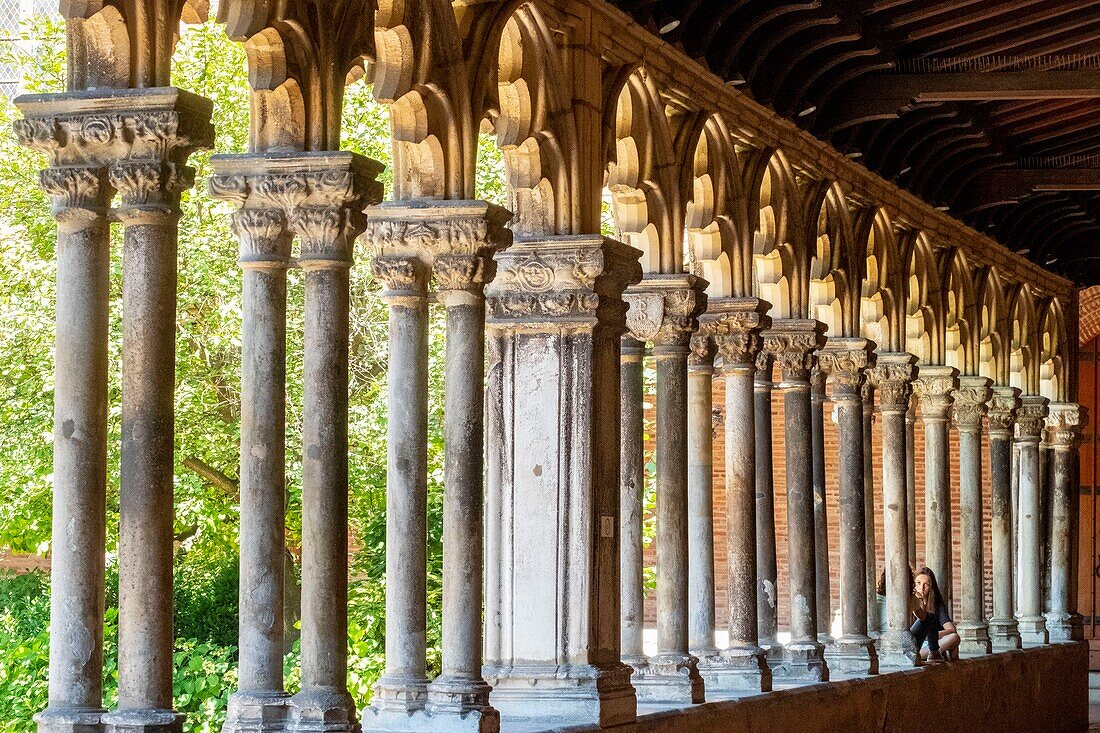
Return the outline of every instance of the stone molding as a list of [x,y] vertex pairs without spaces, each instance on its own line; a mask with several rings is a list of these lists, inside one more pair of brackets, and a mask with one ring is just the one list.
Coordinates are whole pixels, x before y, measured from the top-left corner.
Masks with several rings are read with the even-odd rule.
[[763,332],[764,350],[775,358],[780,367],[782,382],[779,387],[800,386],[808,387],[809,376],[815,360],[814,353],[825,345],[824,333],[825,324],[812,319],[775,319],[772,323],[771,327]]
[[991,388],[992,380],[984,377],[967,375],[958,379],[959,385],[954,394],[956,420],[960,431],[981,431],[982,421],[987,411],[987,405],[993,396],[993,392]]
[[879,395],[879,412],[907,412],[912,391],[912,384],[916,376],[916,356],[905,352],[887,352],[877,354],[876,366],[869,371],[870,383]]
[[912,386],[919,397],[922,420],[947,420],[950,415],[953,400],[959,385],[959,371],[953,367],[936,365],[921,365]]
[[683,348],[692,334],[699,328],[699,318],[707,308],[705,289],[708,282],[692,274],[666,274],[646,273],[638,284],[629,286],[622,298],[627,304],[626,323],[631,334],[640,341],[653,342],[655,354],[667,348]]
[[1049,413],[1046,419],[1047,442],[1052,448],[1067,450],[1075,448],[1080,440],[1082,430],[1087,426],[1088,420],[1087,409],[1075,403],[1061,402],[1053,402],[1048,405]]
[[1025,395],[1020,398],[1020,405],[1017,411],[1016,424],[1019,440],[1024,441],[1039,441],[1045,422],[1048,413],[1048,399],[1043,397],[1034,395]]
[[851,400],[860,399],[868,368],[872,367],[875,361],[874,344],[866,339],[856,338],[830,338],[824,348],[816,352],[818,366],[833,386],[832,400]]
[[1005,439],[1011,439],[1016,421],[1017,411],[1020,405],[1020,390],[1014,387],[1000,386],[994,386],[988,408],[989,426],[990,436]]

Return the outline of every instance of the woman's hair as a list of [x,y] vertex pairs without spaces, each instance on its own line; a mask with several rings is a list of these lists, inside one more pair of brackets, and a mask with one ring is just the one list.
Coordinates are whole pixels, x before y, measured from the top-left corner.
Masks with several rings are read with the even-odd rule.
[[916,576],[925,575],[929,578],[935,602],[937,608],[944,604],[941,592],[934,572],[929,567],[922,567],[916,572]]

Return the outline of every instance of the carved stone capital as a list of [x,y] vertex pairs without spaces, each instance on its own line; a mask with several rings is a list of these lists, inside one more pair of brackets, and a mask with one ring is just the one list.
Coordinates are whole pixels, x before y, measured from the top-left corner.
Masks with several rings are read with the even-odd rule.
[[689,370],[696,371],[713,372],[715,355],[717,350],[712,337],[701,324],[699,331],[691,335],[689,345],[690,352],[688,358]]
[[916,376],[916,357],[911,354],[903,352],[878,353],[876,366],[869,371],[870,380],[879,397],[879,411],[884,412],[907,412],[912,391],[912,383]]
[[756,346],[754,384],[758,390],[771,390],[775,359],[773,355],[763,349],[763,339],[761,335],[759,342]]
[[641,280],[638,250],[616,241],[593,235],[573,235],[517,242],[494,255],[497,270],[495,279],[484,288],[488,304],[488,321],[492,327],[540,331],[567,328],[587,329],[601,323],[621,334],[626,329],[626,306],[621,295],[626,287]]
[[991,436],[1009,440],[1013,435],[1017,412],[1020,404],[1020,390],[1014,387],[996,386],[992,388],[992,396],[988,405],[989,431]]
[[833,386],[833,400],[854,400],[860,398],[862,387],[865,381],[866,370],[874,364],[873,344],[865,339],[851,338],[830,338],[825,347],[817,352],[818,366]]
[[967,375],[958,379],[959,386],[954,395],[956,421],[960,431],[977,431],[981,429],[983,416],[987,413],[987,405],[994,395],[991,388],[992,381],[984,377]]
[[76,225],[94,218],[103,216],[109,208],[114,191],[108,180],[106,169],[102,167],[69,166],[47,168],[39,172],[39,185],[51,200],[53,213],[60,226]]
[[700,329],[713,334],[713,339],[722,361],[721,370],[727,375],[737,371],[755,372],[757,366],[756,361],[762,346],[761,329],[770,326],[770,319],[764,314],[768,304],[755,298],[708,298],[707,312],[699,317]]
[[923,365],[919,368],[918,375],[913,385],[916,393],[919,397],[922,419],[927,420],[945,420],[949,418],[954,394],[959,384],[959,371],[951,366],[929,365]]
[[814,364],[814,353],[824,345],[824,324],[814,320],[778,319],[773,321],[771,327],[763,332],[764,350],[773,356],[780,366],[782,382],[781,386],[808,386],[809,373]]
[[680,349],[686,346],[691,334],[699,327],[699,317],[706,309],[705,281],[692,274],[664,274],[646,273],[639,284],[629,286],[622,297],[629,307],[626,316],[627,327],[637,340],[653,342],[656,354],[665,348]]
[[426,300],[430,271],[420,259],[415,257],[395,255],[375,256],[372,262],[372,271],[375,277],[384,284],[382,298],[392,306],[415,306]]
[[244,268],[287,267],[290,259],[290,242],[284,212],[279,209],[244,209],[233,213],[232,219],[232,229],[240,244],[239,264]]
[[1016,425],[1019,439],[1023,441],[1039,441],[1049,411],[1047,398],[1034,395],[1023,395],[1020,401],[1020,405],[1017,411]]
[[1071,449],[1077,446],[1083,428],[1087,426],[1088,418],[1087,409],[1075,403],[1053,402],[1049,404],[1049,413],[1046,420],[1047,441],[1054,449]]
[[195,170],[189,166],[157,160],[126,160],[111,165],[108,172],[110,183],[121,197],[120,216],[125,220],[130,217],[140,217],[143,213],[177,213],[180,194],[194,184]]

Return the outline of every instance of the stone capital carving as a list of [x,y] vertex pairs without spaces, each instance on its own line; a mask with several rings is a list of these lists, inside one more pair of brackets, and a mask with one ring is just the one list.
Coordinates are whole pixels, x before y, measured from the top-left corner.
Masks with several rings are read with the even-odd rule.
[[713,334],[713,339],[722,361],[721,367],[723,374],[730,374],[736,371],[754,372],[762,343],[759,330],[770,325],[770,319],[763,313],[768,304],[754,298],[708,298],[708,310],[699,319],[701,329]]
[[641,280],[640,251],[619,242],[594,235],[572,235],[517,242],[494,255],[497,269],[496,276],[484,289],[488,304],[488,321],[492,327],[541,331],[565,328],[589,329],[601,322],[621,335],[626,327],[626,306],[621,295],[626,287]]
[[764,349],[775,358],[779,365],[783,384],[779,386],[808,385],[809,373],[814,364],[814,353],[824,345],[824,325],[815,320],[782,319],[773,321],[772,326],[763,332]]
[[907,412],[912,391],[912,383],[916,375],[916,357],[905,352],[889,353],[878,353],[875,367],[869,371],[869,378],[879,397],[879,411],[884,412]]
[[991,380],[983,377],[970,375],[961,377],[958,381],[959,385],[954,394],[954,402],[957,425],[960,431],[979,431],[982,426],[982,420],[987,411],[987,405],[992,398]]
[[1080,439],[1081,432],[1088,422],[1087,409],[1075,403],[1053,402],[1049,406],[1049,413],[1046,420],[1047,441],[1054,449],[1071,449],[1077,446]]
[[1008,440],[1012,437],[1015,424],[1017,411],[1020,404],[1020,390],[1014,387],[994,386],[992,390],[992,396],[988,405],[989,431],[991,436]]
[[773,368],[775,359],[774,356],[763,349],[763,341],[762,336],[757,347],[754,366],[756,370],[754,377],[754,382],[757,388],[769,390],[772,388]]
[[281,209],[243,209],[232,214],[232,229],[240,244],[239,264],[244,268],[287,267],[290,259],[290,242],[285,215]]
[[51,200],[53,213],[58,222],[62,227],[79,224],[104,215],[109,208],[114,191],[107,177],[107,170],[102,167],[80,166],[48,167],[39,173],[39,185]]
[[628,306],[626,317],[627,326],[633,336],[639,340],[653,342],[656,354],[667,348],[680,349],[686,346],[691,334],[699,327],[699,317],[706,309],[707,301],[705,293],[706,282],[694,275],[685,274],[644,274],[640,283],[628,287],[623,297]]
[[1039,441],[1048,413],[1048,400],[1044,397],[1033,395],[1025,395],[1021,397],[1019,409],[1017,409],[1016,424],[1019,439],[1023,441]]
[[701,325],[698,331],[690,337],[689,346],[690,352],[688,358],[689,369],[697,371],[713,372],[715,355],[717,350],[712,335],[708,333],[706,327]]
[[836,338],[828,340],[825,347],[817,352],[818,366],[833,386],[833,400],[839,400],[860,398],[866,375],[866,370],[874,364],[874,354],[871,343],[863,339],[852,339]]
[[376,256],[372,261],[372,273],[384,286],[382,298],[391,305],[403,305],[414,306],[426,299],[430,275],[430,271],[419,258],[399,255]]
[[922,419],[927,420],[945,420],[949,419],[953,398],[959,384],[958,370],[952,367],[935,365],[922,365],[918,371],[918,375],[913,384],[915,392],[919,396]]

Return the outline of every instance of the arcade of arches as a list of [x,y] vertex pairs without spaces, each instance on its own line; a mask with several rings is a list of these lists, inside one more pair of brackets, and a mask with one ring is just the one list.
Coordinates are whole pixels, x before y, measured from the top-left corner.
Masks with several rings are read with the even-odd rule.
[[[1078,441],[1088,421],[1078,395],[1078,285],[954,217],[919,187],[892,183],[799,121],[762,104],[658,35],[681,20],[638,22],[639,3],[592,0],[222,0],[217,12],[229,38],[246,46],[252,92],[250,152],[216,157],[211,193],[230,203],[244,281],[241,466],[240,672],[224,731],[346,731],[743,730],[924,730],[932,700],[938,730],[1081,730],[1086,724],[1084,617],[1078,613],[1079,529]],[[195,184],[187,157],[212,144],[211,101],[167,85],[177,28],[210,12],[204,0],[66,1],[70,92],[20,97],[16,136],[49,160],[40,177],[58,220],[54,534],[49,705],[37,718],[42,733],[172,733],[182,724],[172,708],[173,335],[180,194]],[[389,309],[386,668],[371,700],[352,700],[346,689],[348,287],[350,267],[372,267]],[[301,691],[284,691],[282,632],[287,269],[306,272]],[[119,696],[116,710],[101,709],[110,228],[124,230]],[[446,311],[446,453],[442,675],[426,678],[426,392],[429,307]],[[339,149],[343,85],[366,74],[392,115],[394,195],[382,202],[378,163]],[[935,570],[961,638],[961,661],[924,670],[909,629],[910,566]],[[473,199],[477,135],[490,129],[503,151],[511,210]],[[655,466],[653,557],[644,536],[649,462]],[[613,212],[615,237],[600,234],[603,205]],[[871,17],[908,0],[866,2]],[[645,566],[656,563],[655,591],[646,593]]]

